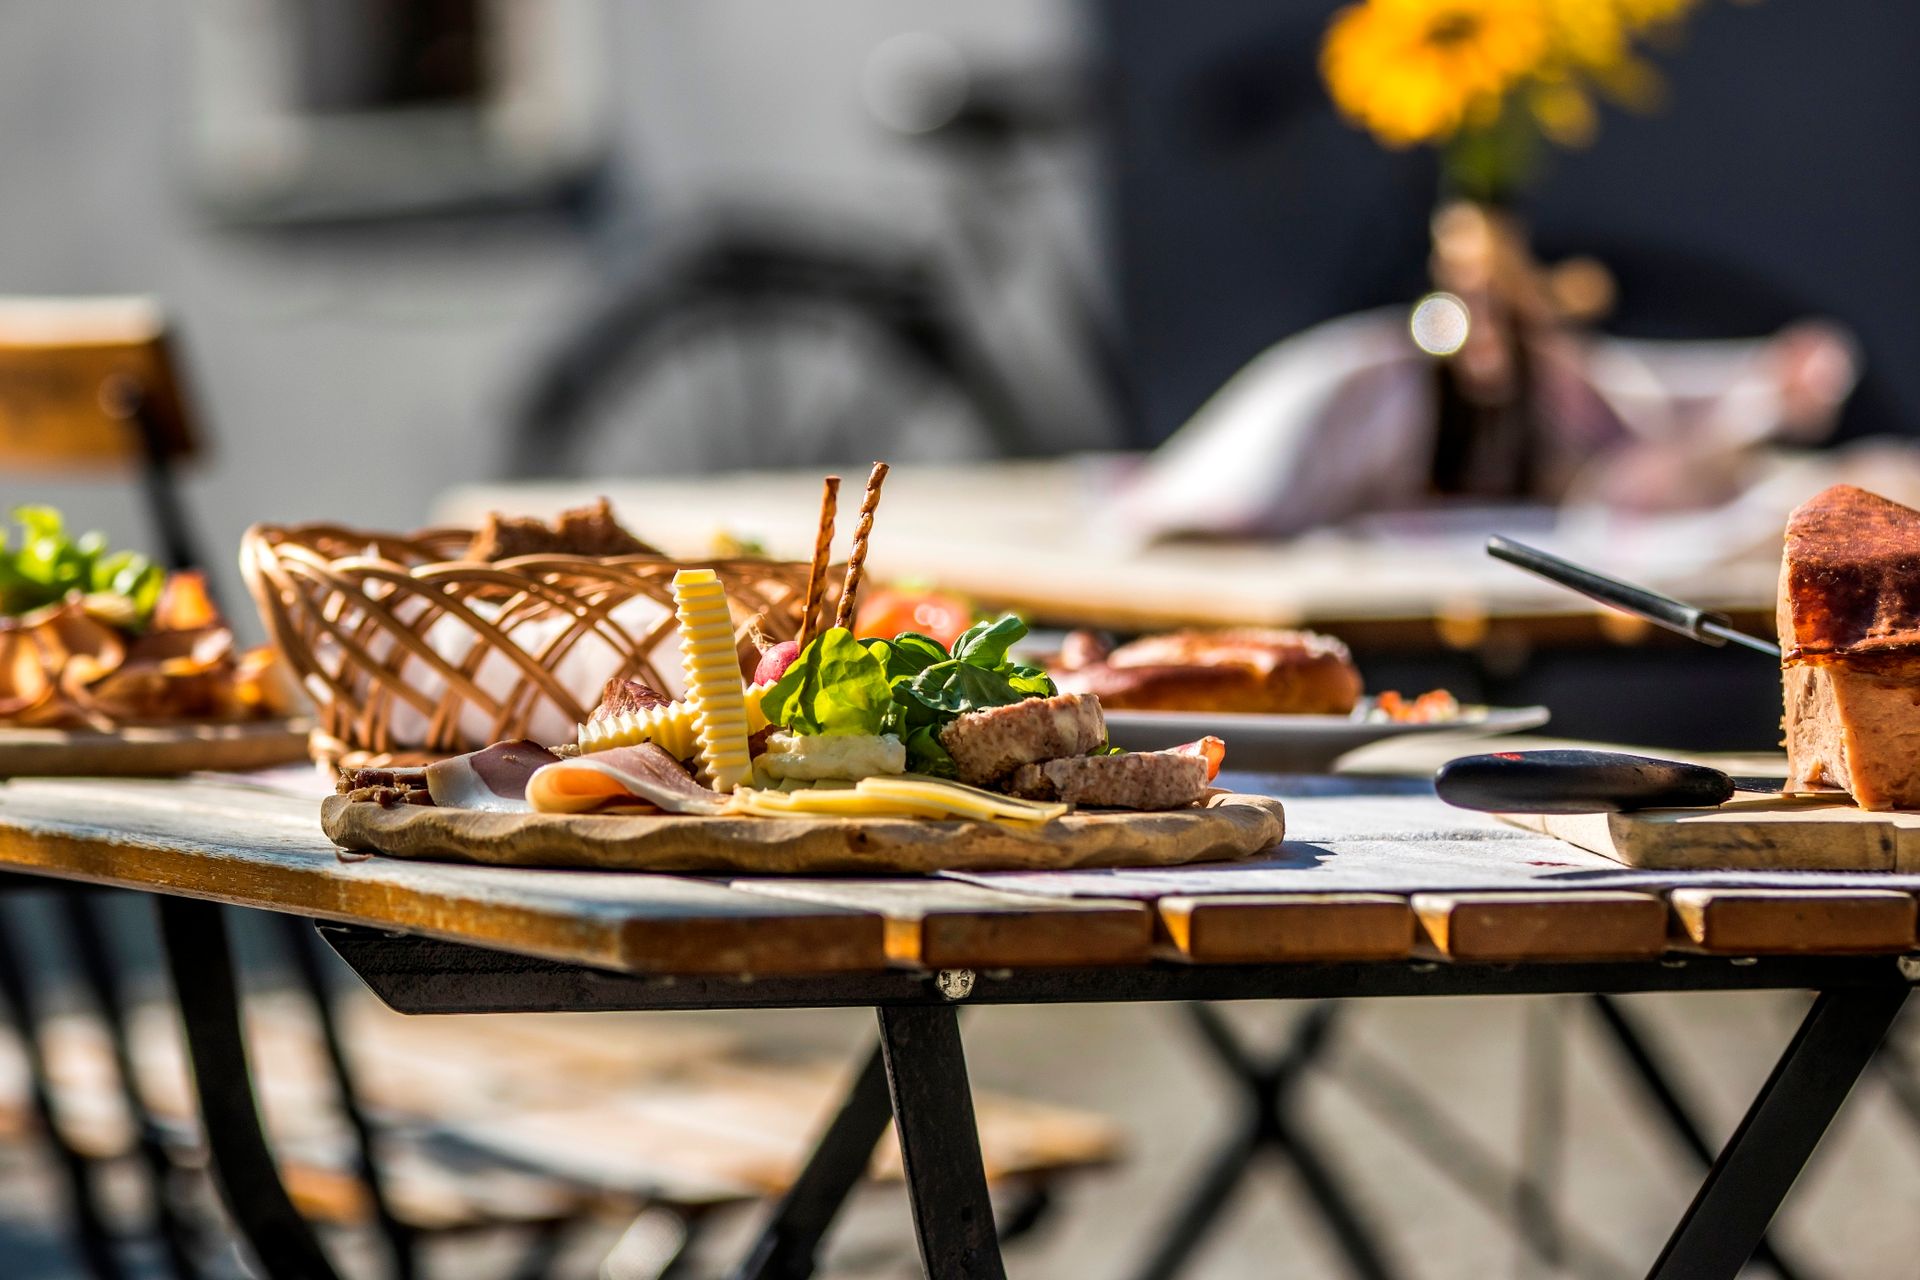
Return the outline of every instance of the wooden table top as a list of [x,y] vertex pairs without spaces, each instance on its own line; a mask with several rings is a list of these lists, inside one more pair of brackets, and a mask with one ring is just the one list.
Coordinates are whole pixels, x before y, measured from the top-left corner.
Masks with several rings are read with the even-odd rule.
[[[1333,630],[1358,648],[1471,647],[1522,636],[1531,644],[1686,642],[1552,586],[1484,555],[1485,529],[1462,526],[1393,535],[1326,532],[1292,542],[1176,541],[1141,546],[1113,522],[1106,494],[1125,456],[1094,456],[1034,462],[896,467],[887,483],[869,561],[878,577],[933,583],[1047,623],[1143,630],[1185,625],[1311,625]],[[805,559],[814,543],[820,476],[809,470],[658,479],[519,483],[456,489],[437,503],[436,519],[453,524],[474,524],[492,510],[547,516],[606,493],[637,532],[676,555],[709,555],[713,534],[724,529],[760,540],[772,554]],[[1763,531],[1698,564],[1675,556],[1702,537],[1591,536],[1566,551],[1668,593],[1737,615],[1744,626],[1771,631],[1784,512]],[[1515,512],[1497,529],[1533,541],[1542,516]]]
[[[0,787],[0,867],[427,935],[561,961],[644,974],[805,974],[903,967],[931,969],[1138,965],[1168,959],[1198,964],[1392,960],[1415,956],[1488,962],[1652,958],[1670,950],[1724,955],[1897,953],[1915,949],[1916,880],[1735,885],[1678,873],[1616,889],[1540,868],[1566,868],[1547,837],[1488,830],[1409,786],[1367,779],[1311,781],[1312,795],[1287,800],[1293,860],[1406,869],[1393,891],[1376,891],[1349,874],[1330,891],[1299,890],[1315,877],[1280,878],[1287,891],[1222,892],[1238,864],[1216,864],[1201,881],[1173,869],[1152,877],[1120,872],[1109,896],[1054,896],[1015,877],[959,879],[767,878],[725,880],[651,874],[497,868],[343,855],[319,831],[317,799],[212,776],[182,780],[16,779]],[[1491,881],[1457,872],[1465,854],[1513,863]]]

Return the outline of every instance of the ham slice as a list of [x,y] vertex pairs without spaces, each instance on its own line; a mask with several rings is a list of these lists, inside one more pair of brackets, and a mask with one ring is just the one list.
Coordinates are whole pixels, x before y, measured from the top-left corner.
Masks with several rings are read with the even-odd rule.
[[1788,524],[1778,607],[1785,699],[1784,733],[1789,765],[1787,787],[1793,790],[1842,789],[1866,810],[1920,808],[1920,512],[1849,485],[1824,490],[1792,513]]
[[613,808],[650,808],[676,814],[713,815],[726,811],[728,799],[699,784],[673,756],[653,743],[603,750],[540,767],[527,785],[527,798],[535,812],[563,814],[583,813]]
[[540,769],[560,759],[544,747],[524,739],[496,743],[482,750],[428,764],[424,770],[427,789],[435,806],[499,812],[529,812],[532,807],[528,801],[529,782]]

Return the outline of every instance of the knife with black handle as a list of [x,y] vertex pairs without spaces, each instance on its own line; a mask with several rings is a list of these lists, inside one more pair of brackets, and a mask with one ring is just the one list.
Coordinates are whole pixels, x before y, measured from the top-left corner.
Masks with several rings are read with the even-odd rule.
[[1785,779],[1735,777],[1708,766],[1598,750],[1555,749],[1464,756],[1439,768],[1433,782],[1440,798],[1457,807],[1492,812],[1559,814],[1632,811],[1641,809],[1711,807],[1724,803],[1738,791],[1779,793]]

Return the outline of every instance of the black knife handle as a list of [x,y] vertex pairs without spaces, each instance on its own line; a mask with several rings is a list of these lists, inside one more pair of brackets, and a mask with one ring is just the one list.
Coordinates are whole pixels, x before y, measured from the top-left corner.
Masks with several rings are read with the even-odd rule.
[[1605,751],[1558,749],[1484,754],[1459,758],[1442,765],[1433,779],[1437,794],[1450,805],[1481,811],[1554,814],[1628,811],[1652,808],[1717,806],[1734,795],[1734,782],[1725,772],[1705,766]]

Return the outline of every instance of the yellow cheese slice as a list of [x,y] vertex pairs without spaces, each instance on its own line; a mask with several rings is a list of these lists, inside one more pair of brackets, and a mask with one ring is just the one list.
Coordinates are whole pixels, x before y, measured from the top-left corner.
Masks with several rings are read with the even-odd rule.
[[736,794],[736,807],[744,812],[769,816],[807,815],[884,818],[954,818],[1011,823],[1020,825],[1044,822],[1069,812],[1066,805],[1024,801],[937,779],[874,777],[860,780],[851,789],[820,787],[784,792],[745,788]]
[[750,777],[748,708],[725,588],[711,569],[681,569],[674,575],[673,590],[679,624],[688,703],[693,707],[698,767],[716,791],[730,792]]
[[[582,754],[652,742],[682,761],[694,759],[698,749],[694,706],[684,699],[668,704],[578,725],[577,738]],[[749,734],[765,728],[769,722],[762,708],[762,696],[771,686],[770,682],[749,686],[745,695]]]
[[919,775],[875,776],[860,780],[858,788],[863,793],[892,798],[917,800],[946,805],[951,811],[971,816],[976,813],[1015,820],[1044,821],[1063,815],[1069,808],[1064,804],[1026,800],[946,780]]
[[789,792],[744,789],[736,794],[735,807],[749,814],[773,817],[799,816],[889,818],[941,818],[953,816],[939,806],[860,794],[854,789],[817,789]]

